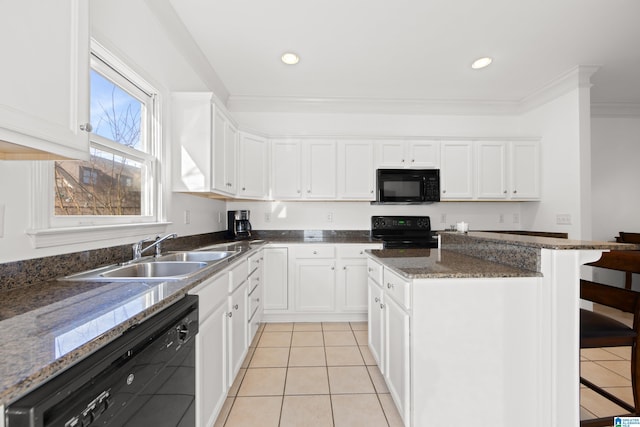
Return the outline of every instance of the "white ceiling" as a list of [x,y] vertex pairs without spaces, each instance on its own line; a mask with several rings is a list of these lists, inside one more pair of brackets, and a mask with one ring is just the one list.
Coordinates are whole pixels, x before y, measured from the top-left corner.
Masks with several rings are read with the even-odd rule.
[[[201,50],[230,95],[229,100],[246,98],[312,99],[329,98],[389,101],[438,101],[475,103],[498,102],[520,102],[579,65],[600,66],[592,78],[592,103],[640,103],[640,0],[182,0],[170,0],[173,9]],[[280,63],[281,53],[291,50],[299,54],[302,60],[294,67]],[[481,55],[495,58],[491,66],[482,70],[472,70],[469,65]]]

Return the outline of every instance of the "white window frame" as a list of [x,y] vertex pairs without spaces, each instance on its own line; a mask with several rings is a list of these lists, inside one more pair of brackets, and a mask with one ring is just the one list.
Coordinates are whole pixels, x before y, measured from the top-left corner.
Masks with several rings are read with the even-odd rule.
[[[122,152],[128,157],[147,165],[147,182],[153,183],[153,189],[143,189],[142,193],[143,215],[137,216],[58,216],[54,215],[54,161],[33,162],[32,167],[31,198],[32,205],[30,222],[31,226],[27,232],[35,248],[47,247],[128,238],[137,239],[164,232],[169,224],[165,219],[166,214],[162,201],[162,180],[159,166],[162,154],[161,145],[161,102],[158,90],[131,68],[96,41],[91,39],[91,68],[101,72],[125,89],[133,85],[149,96],[149,104],[146,104],[147,120],[142,126],[148,137],[149,146],[145,147],[147,154],[114,142],[95,134],[90,134],[91,147],[110,152]],[[120,75],[120,80],[114,75],[113,70]]]

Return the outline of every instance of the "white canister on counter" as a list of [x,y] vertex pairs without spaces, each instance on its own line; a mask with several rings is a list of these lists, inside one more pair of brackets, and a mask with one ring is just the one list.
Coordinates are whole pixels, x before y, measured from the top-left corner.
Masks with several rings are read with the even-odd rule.
[[458,232],[463,233],[467,233],[468,231],[468,226],[469,224],[465,222],[459,222],[456,224],[456,228]]

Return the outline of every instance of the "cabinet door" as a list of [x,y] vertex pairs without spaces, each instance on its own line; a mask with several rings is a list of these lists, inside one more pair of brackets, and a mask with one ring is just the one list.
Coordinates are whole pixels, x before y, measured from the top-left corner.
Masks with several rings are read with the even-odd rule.
[[473,182],[472,143],[468,141],[457,142],[451,141],[449,142],[443,142],[441,146],[441,199],[469,199],[473,198]]
[[440,164],[440,145],[439,141],[408,141],[408,159],[407,166],[413,168],[438,168]]
[[397,140],[383,140],[377,144],[378,150],[377,168],[404,168],[406,163],[405,145],[406,147],[405,141]]
[[288,248],[266,248],[263,250],[264,258],[263,268],[264,298],[264,310],[288,310]]
[[239,161],[240,187],[238,193],[240,197],[265,198],[268,194],[267,165],[267,143],[265,139],[245,133],[240,133],[240,152]]
[[507,142],[498,142],[482,141],[477,143],[476,148],[476,183],[477,187],[476,192],[476,196],[481,199],[506,199],[508,194],[507,187]]
[[228,189],[227,183],[225,179],[225,136],[227,124],[226,123],[226,118],[217,107],[214,107],[213,120],[213,146],[212,153],[213,157],[211,161],[213,168],[213,181],[211,187],[220,192],[226,192]]
[[540,144],[536,141],[525,141],[521,142],[511,142],[510,165],[510,175],[511,191],[510,195],[511,199],[531,199],[536,200],[540,198],[540,179],[541,175],[540,168]]
[[367,309],[367,279],[368,275],[367,266],[367,260],[364,258],[360,259],[346,259],[340,260],[338,267],[339,280],[338,281],[338,301],[341,311],[350,312],[359,312],[364,313]]
[[248,347],[247,314],[247,281],[236,289],[229,297],[229,303],[227,315],[229,327],[228,336],[229,362],[228,387],[230,387],[241,366]]
[[375,200],[375,184],[373,154],[373,144],[368,141],[344,141],[338,145],[338,198],[342,199],[361,200]]
[[370,350],[383,375],[386,371],[383,359],[384,329],[384,311],[383,290],[370,278],[368,278],[368,342]]
[[205,192],[210,191],[213,178],[211,174],[212,168],[212,136],[211,132],[212,108],[212,93],[173,93],[172,98],[172,115],[173,155],[172,159],[173,191]]
[[227,121],[225,133],[225,146],[224,148],[225,152],[224,156],[225,162],[224,167],[225,185],[229,194],[236,194],[238,190],[236,173],[237,149],[238,131],[232,124]]
[[335,261],[323,259],[295,259],[295,280],[296,310],[303,312],[330,312],[335,310]]
[[280,199],[298,199],[302,197],[301,174],[301,154],[299,141],[289,140],[273,140],[271,143],[271,155],[272,161],[271,166],[272,182],[272,197],[277,200]]
[[52,2],[45,2],[34,0],[22,0],[17,2],[3,2],[3,11],[0,15],[0,41],[2,56],[2,77],[0,81],[0,140],[17,144],[17,146],[0,142],[0,159],[27,159],[68,158],[89,159],[89,135],[79,127],[89,121],[89,2],[81,0],[64,0]]
[[311,199],[334,199],[336,196],[336,148],[335,141],[318,140],[303,141],[304,164],[305,166],[304,170],[305,174],[304,178],[305,186],[303,197]]
[[405,425],[410,425],[409,417],[410,383],[410,321],[409,316],[396,302],[389,298],[385,298],[384,303],[384,314],[386,325],[384,335],[385,342],[384,347],[385,354],[384,359],[385,370],[384,374],[388,388],[392,396]]
[[196,370],[196,403],[197,427],[207,427],[213,425],[226,397],[228,381],[228,368],[226,363],[227,351],[227,304],[223,303],[208,317],[200,323],[197,337]]

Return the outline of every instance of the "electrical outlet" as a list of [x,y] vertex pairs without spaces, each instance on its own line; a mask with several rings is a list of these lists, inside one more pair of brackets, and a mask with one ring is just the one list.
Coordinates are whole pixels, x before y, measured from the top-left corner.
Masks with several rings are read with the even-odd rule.
[[504,214],[500,213],[502,214],[499,214],[499,218],[498,222],[501,224],[504,223]]
[[190,210],[185,210],[184,213],[184,224],[190,224]]
[[571,225],[571,215],[569,214],[557,214],[556,217],[556,223],[559,225]]
[[440,223],[444,223],[443,224],[447,222],[446,219],[446,214],[444,213],[441,214]]
[[520,218],[518,213],[514,213],[513,216],[513,223],[515,224],[519,224],[520,222]]
[[269,212],[265,212],[264,215],[264,221],[266,222],[270,222],[271,220],[271,213]]
[[333,222],[333,213],[331,212],[330,211],[327,215],[327,222]]

